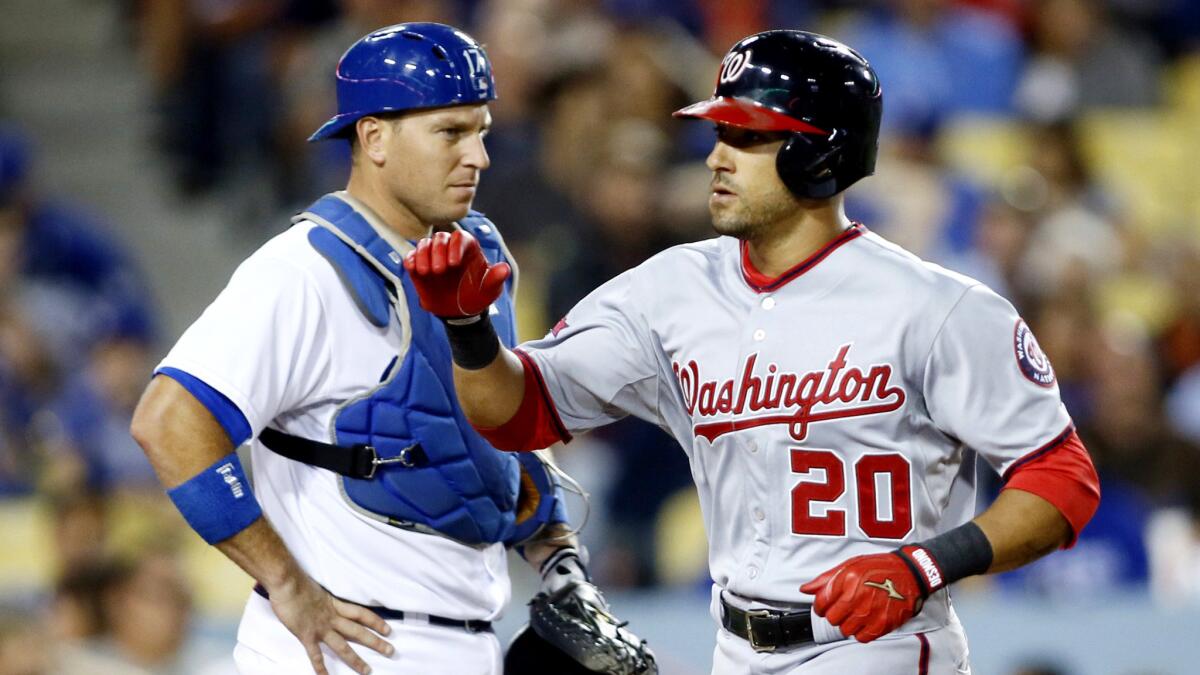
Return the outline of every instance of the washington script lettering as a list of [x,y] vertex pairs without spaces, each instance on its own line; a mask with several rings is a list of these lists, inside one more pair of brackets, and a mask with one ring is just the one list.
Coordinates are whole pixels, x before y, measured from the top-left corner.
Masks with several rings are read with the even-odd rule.
[[[905,392],[898,386],[891,386],[892,366],[888,364],[870,365],[865,370],[855,367],[847,368],[847,356],[852,344],[844,344],[825,370],[799,374],[779,371],[777,364],[769,364],[765,379],[754,373],[758,353],[748,355],[739,381],[701,381],[698,363],[693,359],[685,366],[673,362],[673,369],[680,384],[689,414],[703,418],[729,415],[730,419],[694,425],[694,434],[712,441],[724,434],[750,428],[778,424],[788,424],[790,436],[799,441],[807,437],[809,423],[886,413],[899,409],[905,401]],[[785,414],[742,417],[746,412],[784,410]],[[841,404],[831,409],[821,408]]]

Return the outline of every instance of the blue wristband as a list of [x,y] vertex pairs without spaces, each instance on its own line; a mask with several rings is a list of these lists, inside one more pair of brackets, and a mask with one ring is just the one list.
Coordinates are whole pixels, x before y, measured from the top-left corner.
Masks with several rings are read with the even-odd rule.
[[231,452],[187,481],[166,492],[190,526],[209,544],[215,544],[230,538],[250,525],[262,515],[262,510],[253,493],[236,452]]

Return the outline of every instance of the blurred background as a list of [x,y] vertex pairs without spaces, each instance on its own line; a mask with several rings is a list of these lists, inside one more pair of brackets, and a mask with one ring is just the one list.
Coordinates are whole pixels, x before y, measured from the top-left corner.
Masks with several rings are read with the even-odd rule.
[[[884,134],[877,174],[849,191],[849,215],[924,257],[978,278],[1015,302],[1055,365],[1065,400],[1100,471],[1104,500],[1078,546],[1018,572],[959,584],[954,593],[969,634],[977,674],[1194,673],[1200,669],[1200,237],[1200,1],[1183,0],[3,0],[0,25],[0,673],[230,673],[235,626],[252,581],[185,528],[127,431],[130,413],[156,361],[220,290],[236,264],[320,194],[345,186],[349,152],[337,143],[309,146],[303,139],[335,110],[332,71],[342,51],[368,30],[404,20],[436,20],[462,26],[486,43],[498,82],[491,156],[476,205],[499,224],[522,267],[521,327],[524,338],[538,337],[589,290],[666,246],[710,236],[706,204],[711,127],[672,120],[671,110],[710,94],[718,59],[736,39],[761,29],[787,27],[827,32],[857,48],[874,64],[885,86]],[[704,536],[684,455],[662,431],[627,420],[576,440],[559,457],[593,496],[586,531],[594,572],[620,612],[658,650],[665,674],[708,673],[715,628],[709,616]],[[536,580],[516,562],[514,604],[498,630],[504,641],[519,624]],[[995,477],[984,475],[984,504],[998,488]]]

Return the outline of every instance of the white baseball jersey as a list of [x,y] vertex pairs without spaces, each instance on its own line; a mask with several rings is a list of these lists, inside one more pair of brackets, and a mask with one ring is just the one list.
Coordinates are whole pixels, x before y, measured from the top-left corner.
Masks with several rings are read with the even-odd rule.
[[[503,544],[474,549],[443,537],[402,530],[364,516],[350,507],[340,494],[336,474],[281,457],[260,444],[256,436],[268,424],[289,434],[326,441],[338,405],[376,385],[390,363],[407,348],[408,314],[400,295],[398,310],[387,327],[376,327],[360,311],[333,267],[310,244],[306,235],[316,224],[305,220],[270,240],[238,267],[228,285],[180,339],[159,367],[174,367],[195,376],[230,399],[246,417],[252,431],[253,488],[265,514],[302,567],[333,594],[358,603],[461,619],[494,620],[510,600],[510,586]],[[268,631],[241,631],[238,640],[263,654],[277,652]],[[388,231],[365,208],[358,208],[402,256],[412,245]],[[299,641],[281,641],[299,650],[300,663],[306,662]],[[356,203],[346,193],[338,193],[345,201]]]
[[[739,241],[725,237],[672,248],[606,283],[573,308],[550,336],[523,346],[540,371],[563,425],[571,431],[588,429],[631,414],[665,427],[688,453],[709,540],[709,562],[716,589],[780,607],[812,601],[797,587],[851,556],[889,551],[904,543],[923,540],[967,521],[973,515],[977,456],[1001,472],[1072,428],[1049,366],[1025,324],[1008,302],[973,280],[927,263],[856,225],[802,263],[774,281],[755,273]],[[900,632],[924,630],[950,622],[948,594],[942,590]]]

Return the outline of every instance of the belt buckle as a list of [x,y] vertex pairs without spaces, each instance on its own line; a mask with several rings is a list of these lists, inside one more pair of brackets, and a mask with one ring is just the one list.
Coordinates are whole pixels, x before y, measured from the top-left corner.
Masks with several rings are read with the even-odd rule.
[[747,639],[752,648],[755,652],[764,653],[775,652],[777,645],[760,644],[753,628],[752,618],[760,617],[765,618],[771,617],[772,613],[768,609],[745,610]]

